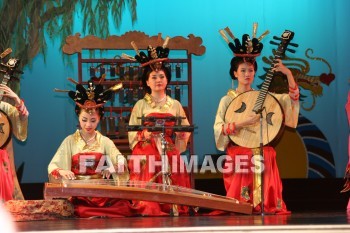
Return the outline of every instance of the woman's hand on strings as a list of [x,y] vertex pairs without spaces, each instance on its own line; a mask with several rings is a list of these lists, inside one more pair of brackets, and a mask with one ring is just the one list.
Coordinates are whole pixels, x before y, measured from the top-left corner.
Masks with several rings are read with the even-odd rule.
[[236,127],[238,130],[246,127],[252,126],[258,122],[260,118],[259,114],[251,113],[253,114],[248,115],[243,121],[236,123]]
[[73,172],[68,170],[60,170],[58,171],[60,175],[63,179],[67,179],[72,180],[76,179],[76,178]]
[[[292,88],[294,88],[298,85],[295,82],[293,75],[290,69],[285,66],[282,62],[281,59],[276,59],[277,62],[274,67],[273,70],[274,71],[283,73],[287,78],[289,87]],[[299,92],[295,94],[294,98],[300,97],[299,96]]]
[[114,165],[112,166],[114,167],[110,167],[102,171],[101,172],[103,178],[109,179],[111,175],[115,173],[120,174],[126,173],[127,169],[124,163],[119,161],[118,160],[118,164]]
[[291,73],[291,71],[283,64],[281,59],[276,59],[277,63],[275,64],[273,69],[272,70],[276,72],[280,72],[286,75],[290,75]]
[[111,173],[109,169],[106,169],[101,172],[103,178],[109,179],[111,175]]

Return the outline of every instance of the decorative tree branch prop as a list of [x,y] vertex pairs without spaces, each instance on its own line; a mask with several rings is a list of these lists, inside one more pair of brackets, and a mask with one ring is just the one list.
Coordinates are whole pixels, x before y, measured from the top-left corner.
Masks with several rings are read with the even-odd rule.
[[[137,21],[136,6],[136,0],[119,0],[107,1],[79,0],[37,0],[33,1],[13,0],[4,0],[0,2],[0,50],[11,47],[14,51],[13,55],[21,60],[20,67],[23,71],[24,66],[28,65],[31,67],[32,63],[32,59],[41,53],[45,58],[48,41],[54,41],[58,38],[61,42],[60,50],[61,52],[66,37],[73,34],[73,26],[79,25],[74,22],[76,14],[81,14],[82,22],[81,26],[83,34],[89,35],[93,35],[104,38],[110,35],[109,29],[111,24],[114,24],[115,28],[119,28],[122,21],[122,16],[126,6],[131,13],[131,19],[133,24]],[[15,80],[12,86],[18,94],[19,79]],[[113,22],[109,22],[112,17]]]

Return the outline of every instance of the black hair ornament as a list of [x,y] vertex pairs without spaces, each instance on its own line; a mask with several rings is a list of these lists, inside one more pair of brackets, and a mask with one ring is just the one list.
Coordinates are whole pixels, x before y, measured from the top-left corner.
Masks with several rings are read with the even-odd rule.
[[55,88],[54,91],[57,92],[68,92],[68,96],[73,99],[76,104],[75,110],[78,115],[80,109],[84,109],[90,112],[91,110],[99,108],[102,117],[104,112],[103,109],[105,103],[110,100],[113,96],[113,92],[115,92],[123,87],[122,83],[119,83],[105,90],[100,83],[96,84],[90,79],[87,83],[87,88],[84,87],[83,84],[79,83],[70,78],[67,79],[76,85],[76,91],[68,90],[62,90]]
[[[135,42],[133,41],[132,40],[131,44],[136,53],[135,57],[130,56],[122,53],[122,57],[129,60],[136,61],[140,63],[142,68],[143,67],[150,66],[152,70],[157,71],[161,69],[163,65],[163,62],[165,62],[169,60],[168,56],[169,54],[169,48],[167,48],[168,43],[170,38],[171,37],[167,36],[164,41],[163,45],[161,46],[154,47],[150,45],[147,48],[147,56],[146,53],[142,51],[140,52]],[[158,35],[158,40],[160,40],[161,36],[161,34]]]
[[[260,55],[261,52],[263,48],[263,44],[260,42],[269,32],[267,29],[262,35],[257,38],[256,35],[258,24],[254,22],[253,26],[253,30],[252,39],[248,34],[244,34],[242,37],[242,43],[240,42],[238,38],[235,37],[231,30],[227,27],[223,29],[219,30],[219,32],[223,38],[227,43],[229,47],[232,51],[236,57],[243,57],[254,58]],[[228,35],[233,41],[233,42],[229,40]]]

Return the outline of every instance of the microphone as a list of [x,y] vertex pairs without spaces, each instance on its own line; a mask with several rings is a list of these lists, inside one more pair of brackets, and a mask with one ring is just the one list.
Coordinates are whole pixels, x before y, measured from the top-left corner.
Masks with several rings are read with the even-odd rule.
[[0,59],[2,59],[11,53],[12,53],[12,49],[11,48],[7,48],[5,51],[0,54]]

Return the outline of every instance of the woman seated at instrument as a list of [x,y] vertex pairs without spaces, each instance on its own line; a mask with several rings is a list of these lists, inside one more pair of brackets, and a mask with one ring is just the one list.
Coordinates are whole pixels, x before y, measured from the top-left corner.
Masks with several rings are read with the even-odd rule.
[[[225,115],[230,106],[238,95],[253,90],[252,85],[257,68],[257,64],[255,58],[260,55],[263,45],[255,38],[251,41],[247,34],[243,36],[242,45],[238,44],[228,43],[235,56],[231,59],[230,75],[233,80],[238,80],[238,85],[236,89],[230,89],[227,94],[220,101],[217,111],[214,126],[214,133],[217,150],[226,151],[225,171],[223,175],[224,183],[227,195],[240,201],[253,204],[253,213],[261,213],[261,176],[259,172],[254,172],[255,165],[262,163],[264,188],[264,212],[269,213],[289,213],[282,198],[282,185],[276,161],[276,152],[272,146],[263,146],[263,159],[257,156],[261,155],[260,148],[248,148],[236,145],[230,140],[230,136],[235,135],[239,137],[240,131],[256,124],[260,125],[259,121],[260,115],[253,112],[247,117],[239,119],[234,119],[230,122],[225,122]],[[273,94],[283,108],[285,125],[295,128],[297,126],[299,109],[299,89],[290,70],[278,58],[275,65],[272,69],[273,72],[281,72],[287,77],[289,88],[289,94]],[[252,51],[245,46],[253,44]],[[241,170],[237,170],[237,166],[242,166]],[[244,101],[248,103],[257,99]]]
[[[187,147],[187,143],[190,136],[189,132],[174,132],[172,128],[176,123],[178,118],[182,126],[188,126],[189,124],[182,106],[178,101],[166,95],[166,89],[171,79],[171,70],[165,66],[164,62],[168,59],[169,49],[166,47],[166,41],[162,47],[153,48],[152,46],[148,46],[148,56],[143,52],[139,53],[136,47],[135,51],[139,54],[134,57],[140,62],[144,69],[142,77],[142,84],[147,93],[145,94],[144,98],[139,100],[134,106],[129,121],[129,125],[141,125],[144,127],[139,131],[128,131],[130,149],[132,149],[132,154],[129,160],[130,182],[135,181],[154,182],[175,185],[190,188],[190,180],[186,169],[180,169],[185,167],[182,159],[180,153],[185,151]],[[134,206],[138,208],[141,215],[148,216],[153,216],[187,214],[188,208],[184,206],[179,206],[142,201],[135,201]],[[163,136],[161,131],[153,131],[146,126],[155,126],[164,127],[165,132]],[[167,169],[161,166],[162,159],[169,161],[165,161]],[[162,170],[166,173],[163,181]],[[164,158],[160,155],[165,155]]]
[[[112,88],[105,91],[101,85],[94,85],[92,81],[89,81],[87,90],[80,84],[76,84],[76,91],[69,91],[69,95],[76,103],[75,111],[78,117],[80,128],[64,139],[48,166],[48,173],[51,182],[69,182],[69,180],[81,180],[99,183],[94,179],[101,179],[107,183],[111,175],[114,181],[127,181],[129,177],[126,160],[116,147],[113,141],[96,130],[104,111],[103,105],[112,97]],[[76,216],[81,217],[114,217],[129,216],[133,215],[129,201],[111,198],[91,197],[72,197],[70,200],[74,206]]]

